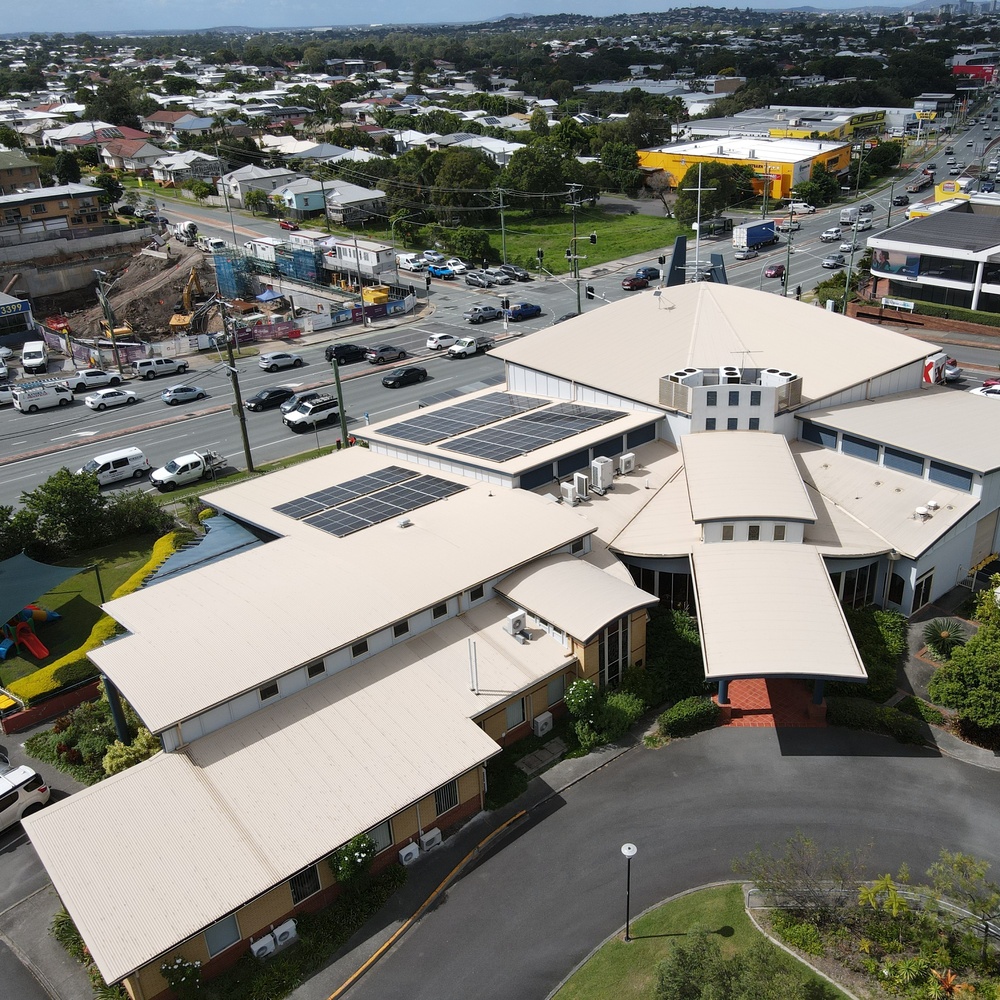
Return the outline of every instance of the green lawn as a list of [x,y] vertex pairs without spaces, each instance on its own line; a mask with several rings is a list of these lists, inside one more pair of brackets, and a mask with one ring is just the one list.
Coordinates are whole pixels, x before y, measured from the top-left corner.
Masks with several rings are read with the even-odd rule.
[[[63,617],[57,622],[36,624],[36,634],[50,654],[38,662],[34,658],[16,656],[0,662],[0,683],[5,685],[16,679],[25,676],[75,650],[82,644],[101,615],[96,574],[90,569],[69,579],[46,595],[41,595],[32,602],[47,609],[59,612]],[[105,600],[150,558],[155,539],[151,537],[120,541],[79,555],[63,561],[63,565],[76,566],[99,565]]]
[[[718,940],[724,957],[730,957],[748,948],[759,935],[744,911],[741,885],[735,884],[696,892],[665,904],[630,923],[632,940],[628,945],[620,937],[609,941],[557,992],[556,1000],[648,1000],[654,996],[657,963],[666,957],[675,941],[681,940],[694,928],[708,929]],[[801,972],[802,981],[822,983],[825,988],[823,995],[831,1000],[847,1000],[846,995],[832,987],[805,966],[775,948],[775,962]]]

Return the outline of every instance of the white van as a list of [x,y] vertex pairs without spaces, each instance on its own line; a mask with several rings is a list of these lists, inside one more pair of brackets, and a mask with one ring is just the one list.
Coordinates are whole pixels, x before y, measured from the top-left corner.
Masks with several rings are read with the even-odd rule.
[[816,212],[816,208],[807,202],[799,201],[792,201],[788,207],[790,212],[797,214],[812,214]]
[[22,412],[34,413],[41,409],[72,404],[74,400],[73,392],[65,384],[57,382],[46,383],[36,382],[13,386],[12,399],[14,408]]
[[422,254],[414,253],[405,253],[396,256],[397,268],[417,272],[422,271],[426,268],[427,263]]
[[47,372],[48,360],[48,353],[47,346],[44,341],[25,342],[22,348],[21,357],[22,368],[25,374],[43,374]]
[[92,473],[96,475],[101,486],[129,478],[140,479],[152,468],[141,450],[135,447],[127,447],[116,451],[97,456],[78,470],[78,474],[85,473]]

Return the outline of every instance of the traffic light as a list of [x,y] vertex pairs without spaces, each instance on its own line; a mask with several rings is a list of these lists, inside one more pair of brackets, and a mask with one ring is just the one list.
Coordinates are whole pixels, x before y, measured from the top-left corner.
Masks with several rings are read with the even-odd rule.
[[658,258],[658,262],[661,266],[665,265],[665,263],[666,259],[664,255],[660,255]]
[[589,241],[592,245],[597,243],[597,236],[596,232],[592,232],[589,236]]
[[780,283],[782,288],[786,287],[785,286],[785,276],[783,273],[780,278]]
[[505,297],[501,299],[501,309],[506,310],[510,308],[510,302],[509,298]]
[[428,275],[425,279],[426,289],[429,291],[431,287],[431,277]]
[[595,289],[593,285],[588,284],[585,290],[587,299],[595,299]]
[[795,290],[796,298],[799,299],[801,298],[801,291],[802,293],[801,285],[797,285]]
[[536,256],[540,263],[544,256],[544,251],[542,248],[538,248],[536,252]]
[[567,260],[571,259],[572,255],[571,249],[568,247],[565,251],[565,257]]

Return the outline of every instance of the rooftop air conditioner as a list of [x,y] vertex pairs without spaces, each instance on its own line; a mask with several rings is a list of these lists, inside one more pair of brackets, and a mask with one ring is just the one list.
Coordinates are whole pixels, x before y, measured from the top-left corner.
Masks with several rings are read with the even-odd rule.
[[526,628],[526,613],[521,609],[507,616],[504,623],[504,631],[511,635],[516,635]]
[[416,843],[410,843],[399,851],[399,860],[402,865],[407,866],[413,863],[419,857],[420,849]]
[[564,482],[560,484],[560,490],[563,501],[569,505],[576,505],[580,499],[574,484],[570,482]]
[[619,461],[619,474],[626,475],[634,472],[636,465],[636,458],[635,454],[631,452],[621,454]]
[[279,925],[274,929],[273,934],[278,949],[286,947],[294,942],[297,938],[296,921],[292,918]]
[[428,851],[438,846],[442,843],[442,835],[439,828],[433,828],[420,836],[420,847],[422,851]]
[[776,387],[786,385],[795,380],[798,376],[793,373],[773,368],[767,368],[762,371],[760,377],[760,385],[767,387]]
[[553,718],[551,712],[546,711],[535,717],[532,723],[533,732],[536,737],[542,736],[550,732],[553,726]]
[[613,487],[614,463],[609,457],[601,456],[593,460],[591,464],[591,481],[595,490],[602,494]]
[[573,484],[576,490],[577,496],[579,500],[585,499],[589,490],[589,478],[585,472],[575,472],[573,478]]
[[269,933],[255,941],[251,942],[251,952],[256,959],[262,960],[267,958],[275,952],[276,944],[273,934]]
[[703,374],[702,370],[693,368],[688,368],[676,371],[668,376],[669,380],[688,386],[701,386],[703,379]]
[[734,366],[726,366],[719,369],[719,380],[720,384],[733,384],[738,385],[741,381],[741,374],[740,369]]

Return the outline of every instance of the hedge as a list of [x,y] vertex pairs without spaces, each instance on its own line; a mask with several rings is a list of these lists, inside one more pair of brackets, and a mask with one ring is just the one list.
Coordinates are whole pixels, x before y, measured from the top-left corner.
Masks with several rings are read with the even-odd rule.
[[899,743],[925,744],[924,727],[921,721],[896,709],[877,705],[865,699],[852,698],[830,697],[827,701],[828,708],[827,721],[832,725],[884,734],[894,737]]
[[[104,614],[95,624],[84,643],[75,650],[24,677],[13,681],[7,689],[27,706],[40,698],[85,679],[97,676],[98,672],[87,657],[88,652],[99,647],[115,635],[118,624],[110,617]],[[149,560],[112,594],[112,599],[122,597],[139,589],[145,579],[185,542],[190,538],[190,533],[175,531],[161,537],[155,543]]]
[[660,735],[673,737],[688,736],[715,726],[719,716],[719,706],[707,697],[689,697],[677,703],[661,715],[658,720]]

